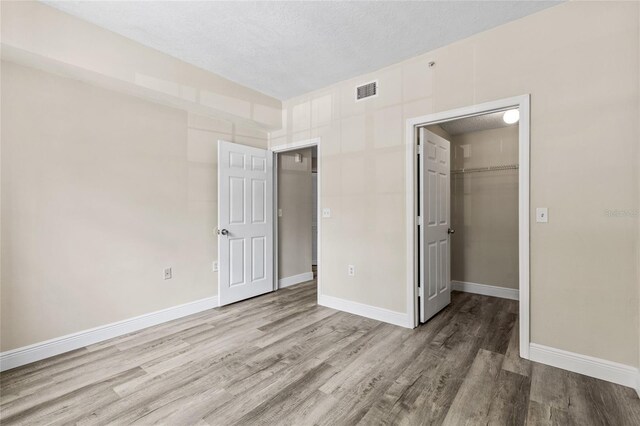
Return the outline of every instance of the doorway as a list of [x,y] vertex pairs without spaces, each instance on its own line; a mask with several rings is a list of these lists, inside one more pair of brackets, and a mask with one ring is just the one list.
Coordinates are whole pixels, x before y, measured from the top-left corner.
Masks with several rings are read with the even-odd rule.
[[[320,137],[265,150],[220,140],[218,146],[218,192],[220,201],[218,207],[218,247],[219,259],[218,292],[220,306],[233,303],[296,284],[315,280],[319,296],[321,285],[321,272],[313,269],[313,263],[320,266],[321,258],[321,224],[318,212],[321,176]],[[283,172],[280,176],[287,189],[279,192],[279,168]],[[278,222],[287,220],[287,224],[280,229]],[[287,253],[280,253],[280,244]],[[304,234],[307,238],[303,241],[299,236]],[[305,186],[297,185],[304,180]]]
[[[274,290],[316,279],[318,298],[321,293],[322,278],[321,269],[321,215],[320,211],[321,177],[321,138],[314,138],[306,140],[270,147],[273,153],[274,175],[274,214],[277,219],[274,224]],[[283,258],[296,248],[298,244],[305,258],[294,266]],[[298,225],[307,238],[288,238],[287,234],[292,235],[286,219],[295,217],[294,228]],[[299,206],[295,206],[297,201],[303,201],[305,206],[299,214],[295,213]],[[293,189],[293,192],[283,193],[283,189]],[[311,269],[304,270],[307,262]],[[285,177],[286,183],[280,180]],[[302,181],[303,185],[296,185]],[[283,166],[288,169],[283,171]],[[294,257],[299,257],[297,252]]]
[[[529,96],[525,95],[407,120],[407,191],[414,196],[407,196],[407,249],[409,254],[407,268],[407,305],[415,326],[427,320],[449,304],[452,285],[458,290],[477,292],[512,287],[519,299],[520,335],[520,356],[528,359],[529,355],[529,105]],[[511,242],[517,250],[515,273],[510,269],[507,254],[502,277],[510,277],[500,286],[486,285],[474,288],[464,287],[475,284],[461,279],[460,265],[467,265],[476,276],[488,277],[486,267],[482,276],[482,260],[471,262],[464,255],[482,257],[482,251],[459,244],[463,237],[477,239],[486,229],[478,231],[478,227],[464,225],[464,218],[470,215],[464,212],[465,188],[470,191],[471,173],[481,173],[488,170],[483,179],[492,174],[492,185],[515,178],[516,194],[504,194],[506,198],[510,197],[517,214],[511,227],[515,235]],[[456,133],[455,126],[479,124],[490,127],[506,127],[496,125],[498,119],[505,121],[514,113],[519,115],[515,132],[516,162],[487,158],[494,151],[478,145],[474,148],[461,137],[453,139],[445,127]],[[475,165],[469,162],[472,149],[481,155],[474,156],[492,164]],[[477,208],[489,199],[485,194],[466,199],[475,201]],[[455,201],[453,223],[451,205],[452,177]],[[462,236],[453,242],[456,225],[461,227]],[[454,244],[454,277],[451,276],[452,246]],[[496,206],[484,206],[473,212],[479,214]],[[479,193],[488,187],[486,180],[475,190]]]
[[317,247],[317,224],[316,201],[317,193],[316,186],[317,182],[316,151],[317,147],[305,147],[292,150],[275,153],[274,161],[275,187],[276,232],[277,246],[276,258],[277,266],[277,288],[280,289],[311,281],[315,278],[314,267],[317,263]]

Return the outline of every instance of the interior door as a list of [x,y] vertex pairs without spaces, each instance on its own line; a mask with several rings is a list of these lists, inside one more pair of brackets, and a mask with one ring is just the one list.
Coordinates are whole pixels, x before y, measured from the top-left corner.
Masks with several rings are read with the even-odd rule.
[[428,320],[450,303],[450,170],[450,142],[443,138],[423,128],[420,131],[420,138],[421,152],[419,164],[419,175],[421,192],[420,197],[420,230],[419,234],[420,248],[420,321],[424,322]]
[[219,194],[218,219],[219,287],[219,304],[224,305],[259,295],[273,290],[273,178],[272,155],[270,151],[228,142],[220,141],[218,147],[218,190]]

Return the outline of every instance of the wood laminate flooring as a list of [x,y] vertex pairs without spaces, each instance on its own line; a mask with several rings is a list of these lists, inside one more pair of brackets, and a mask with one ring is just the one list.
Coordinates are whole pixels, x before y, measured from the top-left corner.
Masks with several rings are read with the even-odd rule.
[[640,425],[640,402],[634,390],[518,358],[517,302],[454,291],[451,305],[423,326],[410,330],[316,305],[316,282],[310,282],[218,309],[203,312],[2,373],[0,377],[0,422],[4,424],[93,424],[238,425],[252,424],[319,425],[440,425]]

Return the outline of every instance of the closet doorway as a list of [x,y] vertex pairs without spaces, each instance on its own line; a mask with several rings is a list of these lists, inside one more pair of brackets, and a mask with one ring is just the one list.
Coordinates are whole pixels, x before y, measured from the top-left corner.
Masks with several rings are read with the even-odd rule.
[[407,142],[411,144],[407,161],[407,182],[412,195],[407,202],[409,243],[408,288],[408,308],[413,312],[415,325],[428,321],[450,303],[452,290],[462,291],[519,300],[520,334],[520,357],[528,358],[529,342],[529,96],[523,96],[408,120]]

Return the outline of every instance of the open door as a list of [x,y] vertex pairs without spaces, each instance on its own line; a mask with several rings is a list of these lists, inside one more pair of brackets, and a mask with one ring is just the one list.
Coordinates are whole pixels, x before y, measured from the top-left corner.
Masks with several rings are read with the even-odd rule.
[[420,201],[420,229],[419,233],[420,267],[419,281],[420,291],[420,321],[425,322],[436,314],[450,303],[450,250],[449,235],[453,232],[450,228],[450,142],[443,138],[421,127],[420,132],[420,144],[419,179],[421,193],[419,197]]
[[218,219],[219,293],[219,305],[224,305],[273,291],[273,178],[272,155],[270,151],[223,141],[219,141],[218,150],[218,190],[219,196]]

